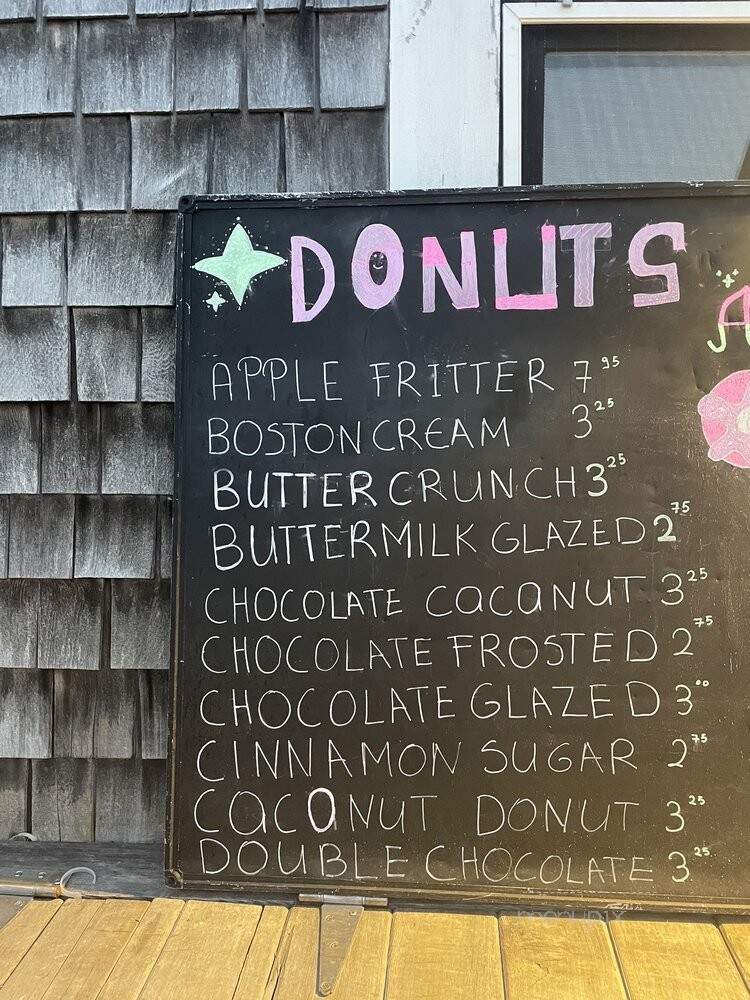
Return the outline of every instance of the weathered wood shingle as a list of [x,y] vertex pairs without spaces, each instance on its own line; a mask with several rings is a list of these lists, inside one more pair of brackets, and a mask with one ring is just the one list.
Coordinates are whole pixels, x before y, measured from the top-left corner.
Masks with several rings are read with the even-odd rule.
[[0,212],[12,213],[69,212],[79,208],[117,210],[124,209],[129,153],[127,121],[123,119],[87,118],[80,122],[70,118],[0,118],[0,143],[4,152],[0,162]]
[[170,20],[151,19],[132,21],[94,21],[81,23],[79,40],[81,76],[81,109],[84,114],[123,112],[142,112],[171,111],[173,102],[172,64],[173,60],[174,23]]
[[[44,24],[11,24],[0,26],[0,112],[5,116],[73,113],[75,100],[74,91],[76,48],[76,25],[55,22]],[[7,7],[7,0],[3,0],[3,7]]]
[[387,169],[385,153],[385,117],[381,111],[366,112],[329,112],[319,115],[302,112],[285,114],[285,125],[287,164],[287,186],[290,191],[304,192],[384,189],[387,185]]
[[53,756],[60,758],[92,758],[94,754],[94,728],[97,709],[98,682],[99,671],[55,670],[54,675],[54,701]]
[[65,217],[60,215],[42,215],[38,216],[12,216],[3,218],[2,229],[3,237],[2,306],[57,306],[65,304]]
[[33,496],[14,496],[10,500],[8,577],[26,579],[53,579],[68,578],[72,577],[73,557],[74,497],[61,495],[37,495]]
[[46,581],[40,584],[38,663],[39,669],[58,669],[95,670],[99,669],[102,640],[102,582],[97,580],[79,581]]
[[240,90],[242,59],[242,17],[220,17],[180,19],[176,23],[175,107],[179,111],[238,109],[240,105]]
[[385,12],[321,15],[319,23],[320,41],[320,102],[323,109],[383,107],[386,101],[388,34],[388,16]]
[[130,215],[100,214],[82,214],[71,219],[68,236],[68,303],[74,306],[110,306],[171,305],[174,297],[174,262],[175,216],[170,213],[138,213]]
[[217,13],[240,12],[253,12],[258,8],[257,0],[191,0],[191,10],[195,13]]
[[147,402],[173,401],[175,396],[176,313],[174,309],[167,308],[142,309],[141,399]]
[[139,116],[132,119],[133,166],[132,179],[132,204],[135,209],[176,209],[180,196],[189,193],[202,193],[207,191],[209,146],[211,133],[211,119],[209,115],[182,115],[178,116]]
[[35,670],[0,670],[0,757],[23,758],[46,758],[52,756],[52,673]]
[[94,308],[90,309],[73,309],[73,316],[77,388],[78,398],[83,401],[133,401],[137,398],[138,331],[138,316],[136,310],[111,308]]
[[92,761],[58,758],[49,760],[37,760],[32,762],[31,805],[31,832],[40,840],[80,842],[94,840],[94,765]]
[[118,16],[123,16],[127,14],[127,0],[43,0],[43,12],[45,17],[76,18],[94,18]]
[[307,12],[296,14],[280,14],[263,18],[249,18],[247,23],[248,43],[247,69],[248,85],[248,104],[251,109],[310,109],[314,103],[314,14]]
[[136,743],[136,730],[139,699],[136,674],[132,672],[111,670],[107,667],[97,673],[97,706],[94,733],[94,753],[96,757],[112,759],[124,759],[133,757]]
[[127,208],[129,189],[130,138],[127,118],[120,116],[84,117],[80,125],[79,150],[84,150],[85,155],[78,151],[76,155],[78,166],[78,207],[85,211],[118,211]]
[[184,14],[188,12],[190,4],[190,0],[135,0],[135,11],[137,15],[149,15],[162,16],[169,15]]
[[172,546],[172,512],[173,502],[171,497],[160,497],[159,501],[158,522],[160,555],[159,570],[160,577],[168,580],[171,576]]
[[6,840],[16,833],[27,832],[27,791],[29,762],[25,760],[1,759],[0,764],[0,839]]
[[3,154],[0,158],[0,212],[10,213],[75,211],[77,207],[77,191],[75,157],[73,142],[76,127],[73,119],[55,118],[8,119],[0,119],[0,144]]
[[4,0],[0,7],[0,21],[11,21],[29,19],[33,20],[36,16],[36,0]]
[[0,669],[24,669],[35,668],[37,663],[37,646],[39,603],[39,582],[24,580],[0,580]]
[[67,309],[20,308],[0,310],[0,401],[65,400],[70,398],[70,353]]
[[164,673],[149,671],[143,671],[138,674],[140,703],[141,745],[141,757],[145,760],[160,760],[166,758],[168,726],[168,676]]
[[262,193],[279,191],[281,176],[280,149],[281,118],[277,115],[257,113],[237,115],[214,115],[214,132],[213,155],[210,171],[211,181],[211,193],[221,194],[236,193]]
[[39,409],[37,405],[7,403],[0,405],[0,454],[3,458],[0,462],[0,493],[37,493],[39,486]]
[[160,580],[147,581],[120,580],[112,582],[111,625],[111,647],[110,660],[113,669],[167,670],[169,665],[170,641],[170,589],[168,581]]
[[97,404],[77,403],[61,404],[43,404],[42,412],[41,491],[45,493],[96,493],[99,489],[99,461],[100,455],[99,410]]
[[152,578],[155,567],[156,499],[152,497],[84,497],[77,498],[75,576],[79,578]]
[[173,471],[173,407],[169,404],[130,404],[102,405],[102,494],[168,494],[172,491]]
[[[0,495],[0,578],[7,577],[7,560],[8,544],[9,522],[10,499],[8,496]],[[160,513],[160,522],[162,516]]]
[[[387,6],[388,0],[315,0],[315,8],[324,11],[335,11],[360,10],[384,8]],[[278,2],[278,0],[270,0],[270,2]]]
[[161,762],[136,760],[128,761],[97,761],[96,818],[96,840],[103,841],[144,842],[162,840],[164,827],[164,805],[166,793],[165,769]]

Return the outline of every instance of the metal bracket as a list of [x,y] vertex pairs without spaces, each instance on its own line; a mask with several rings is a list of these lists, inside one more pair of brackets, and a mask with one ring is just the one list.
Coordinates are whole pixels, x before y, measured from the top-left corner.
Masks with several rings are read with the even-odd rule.
[[320,903],[319,942],[317,976],[317,993],[321,996],[329,996],[333,991],[341,969],[345,960],[365,906],[387,907],[388,901],[383,897],[342,896],[325,894],[302,894],[298,895],[301,903]]
[[[37,898],[82,898],[83,892],[68,887],[68,883],[73,875],[81,873],[91,876],[92,885],[96,885],[96,873],[90,867],[82,866],[74,866],[65,871],[58,880],[53,882],[47,881],[47,873],[43,871],[38,872],[37,881],[22,880],[23,870],[16,870],[15,875],[16,881],[5,881],[0,878],[0,896],[21,896]],[[105,895],[89,891],[88,895]]]

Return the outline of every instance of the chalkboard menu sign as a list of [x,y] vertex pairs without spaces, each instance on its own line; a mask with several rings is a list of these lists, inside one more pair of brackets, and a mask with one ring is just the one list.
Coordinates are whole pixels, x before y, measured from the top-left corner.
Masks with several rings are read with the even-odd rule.
[[750,903],[747,668],[750,650],[750,198],[742,185],[704,187],[433,193],[258,199],[185,199],[181,207],[172,719],[167,877],[178,885],[386,896],[390,899],[556,902],[743,911]]

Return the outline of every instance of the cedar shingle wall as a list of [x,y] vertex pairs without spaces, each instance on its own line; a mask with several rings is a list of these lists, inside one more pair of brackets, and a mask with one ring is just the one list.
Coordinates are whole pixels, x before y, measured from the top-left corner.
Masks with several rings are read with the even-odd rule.
[[71,0],[0,0],[0,456],[0,839],[25,829],[44,839],[154,840],[162,837],[165,787],[175,325],[173,303],[175,204],[181,194],[366,189],[387,187],[385,108],[389,12],[375,0],[315,0],[300,12],[296,0]]

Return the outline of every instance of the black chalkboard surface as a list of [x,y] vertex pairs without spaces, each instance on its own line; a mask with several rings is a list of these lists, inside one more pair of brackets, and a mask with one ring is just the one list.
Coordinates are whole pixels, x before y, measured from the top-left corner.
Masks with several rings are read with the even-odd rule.
[[750,518],[750,205],[747,187],[732,186],[438,193],[259,199],[185,199],[181,210],[171,780],[166,876],[180,886],[236,886],[282,893],[343,891],[407,899],[553,902],[743,911],[750,902],[747,690]]

